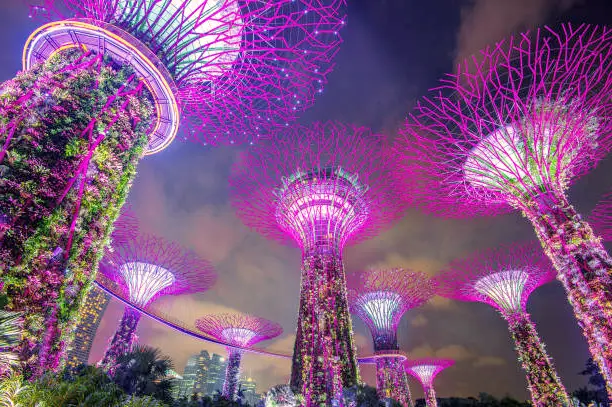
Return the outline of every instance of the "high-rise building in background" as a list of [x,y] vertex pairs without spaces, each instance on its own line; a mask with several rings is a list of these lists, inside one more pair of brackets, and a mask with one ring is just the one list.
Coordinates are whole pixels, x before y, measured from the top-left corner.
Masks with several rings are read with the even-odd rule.
[[262,396],[256,392],[256,382],[250,377],[244,376],[240,383],[240,389],[242,390],[242,394],[245,402],[254,407],[260,400]]
[[110,299],[108,294],[94,285],[87,295],[81,313],[81,319],[75,331],[74,340],[68,354],[66,361],[67,366],[73,368],[83,364],[87,364],[89,355],[96,332]]
[[182,379],[177,382],[175,393],[178,398],[185,397],[190,398],[195,392],[199,397],[206,396],[213,396],[216,390],[222,391],[224,376],[227,361],[223,356],[213,353],[211,356],[208,351],[204,350],[198,354],[194,355],[189,358],[185,367]]
[[180,379],[175,387],[176,398],[186,397],[189,398],[193,394],[195,381],[197,370],[197,363],[199,355],[194,355],[189,357],[185,366],[181,381]]

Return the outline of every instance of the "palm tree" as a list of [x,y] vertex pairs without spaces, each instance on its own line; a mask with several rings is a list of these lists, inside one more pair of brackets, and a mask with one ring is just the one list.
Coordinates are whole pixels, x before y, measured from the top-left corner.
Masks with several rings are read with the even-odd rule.
[[9,374],[18,363],[18,355],[11,349],[20,343],[19,342],[21,338],[21,313],[15,312],[0,310],[0,377],[3,377]]
[[113,381],[124,390],[127,394],[138,396],[151,396],[163,402],[172,403],[172,389],[175,381],[167,376],[167,372],[173,368],[173,363],[170,358],[162,354],[159,349],[140,345],[136,345],[133,350],[118,357],[117,362],[114,368]]

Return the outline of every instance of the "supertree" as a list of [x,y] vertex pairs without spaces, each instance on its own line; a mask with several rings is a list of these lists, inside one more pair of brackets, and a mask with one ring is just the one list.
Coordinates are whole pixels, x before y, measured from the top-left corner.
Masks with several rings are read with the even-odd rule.
[[351,312],[360,317],[370,330],[373,339],[377,372],[377,388],[380,398],[393,398],[405,406],[413,404],[403,364],[405,357],[399,350],[397,335],[398,325],[402,317],[407,310],[421,306],[433,295],[433,287],[429,278],[422,273],[398,268],[391,269],[372,269],[360,274],[355,284],[349,284],[350,289],[348,295]]
[[509,38],[483,50],[478,55],[458,66],[457,73],[447,76],[431,96],[418,104],[401,131],[396,147],[400,176],[411,183],[405,188],[406,198],[434,213],[457,217],[499,213],[511,209],[519,210],[532,224],[545,252],[553,262],[595,359],[607,381],[608,391],[612,389],[612,259],[587,224],[569,203],[566,191],[572,182],[590,169],[609,151],[612,141],[612,31],[603,27],[561,25],[557,31],[547,27]]
[[[23,52],[24,71],[0,86],[0,175],[0,267],[10,301],[10,309],[25,312],[24,339],[18,348],[26,375],[37,375],[54,368],[68,343],[84,293],[84,287],[94,279],[105,242],[136,173],[137,164],[143,155],[161,152],[176,136],[182,116],[188,119],[185,138],[204,144],[252,142],[267,135],[276,127],[285,126],[322,91],[340,41],[338,33],[344,23],[345,0],[29,0],[31,15],[49,21],[29,36]],[[51,352],[39,352],[42,342],[51,344]],[[63,250],[59,261],[51,259],[58,249]]]
[[453,365],[454,361],[450,359],[441,359],[425,358],[427,359],[407,360],[404,364],[406,371],[418,380],[422,384],[425,396],[426,407],[437,407],[437,399],[433,384],[436,377],[441,371]]
[[612,241],[612,192],[608,192],[596,206],[589,217],[589,222],[592,223],[594,231],[605,241]]
[[[101,261],[98,278],[104,282],[106,287],[112,287],[115,292],[133,304],[144,309],[157,298],[163,295],[171,295],[200,292],[210,288],[214,283],[216,276],[210,263],[200,258],[192,252],[183,250],[178,244],[150,235],[141,235],[123,244],[114,246]],[[135,341],[135,331],[141,316],[137,311],[126,305],[123,316],[100,364],[108,369],[113,369],[117,357],[130,351]]]
[[342,256],[344,246],[375,234],[378,229],[402,215],[403,205],[400,199],[395,199],[394,192],[397,188],[388,163],[383,159],[386,147],[385,137],[373,134],[366,128],[331,122],[314,124],[311,128],[291,127],[283,136],[266,145],[260,145],[244,154],[235,165],[230,180],[232,202],[244,223],[270,238],[298,245],[302,253],[301,289],[290,385],[300,390],[307,406],[341,400],[343,386],[351,387],[357,384],[359,379],[346,290],[346,280]]
[[258,342],[276,337],[282,333],[282,328],[276,323],[262,318],[244,314],[238,314],[223,313],[217,314],[206,315],[196,321],[196,326],[199,330],[216,339],[226,342],[229,346],[226,347],[228,354],[228,358],[222,395],[228,399],[235,400],[237,395],[241,359],[245,348],[250,347]]
[[535,326],[526,310],[529,295],[540,286],[554,280],[556,273],[537,245],[528,243],[485,250],[465,258],[451,262],[447,269],[436,277],[437,293],[445,297],[465,301],[476,301],[485,303],[497,309],[506,321],[527,379],[528,386],[534,406],[539,407],[569,405],[569,397],[536,331]]

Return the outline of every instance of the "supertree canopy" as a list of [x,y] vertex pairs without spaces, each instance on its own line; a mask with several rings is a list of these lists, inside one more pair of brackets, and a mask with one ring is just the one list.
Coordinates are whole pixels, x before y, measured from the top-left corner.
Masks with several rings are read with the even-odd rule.
[[593,355],[606,379],[609,392],[612,385],[612,260],[589,226],[569,203],[566,191],[572,182],[591,168],[609,151],[612,141],[612,31],[603,27],[561,25],[558,31],[546,27],[499,42],[458,67],[457,73],[447,76],[430,97],[419,103],[403,129],[396,148],[400,177],[410,181],[411,187],[405,188],[406,198],[432,212],[448,216],[465,216],[497,213],[511,208],[520,210],[533,225],[545,251],[552,261],[565,288]]
[[383,158],[385,150],[385,137],[373,134],[365,128],[330,122],[314,124],[311,128],[293,127],[273,142],[251,149],[237,162],[230,179],[232,202],[243,221],[266,236],[298,245],[302,250],[301,290],[297,330],[293,358],[291,385],[301,391],[307,405],[326,403],[341,399],[343,386],[352,387],[358,383],[358,372],[346,291],[346,280],[342,258],[342,251],[345,245],[375,234],[378,229],[401,216],[403,207],[400,199],[394,199],[393,193],[397,188],[391,175],[391,169]]
[[[178,244],[168,242],[160,238],[148,235],[141,236],[123,244],[114,246],[105,256],[101,263],[98,278],[104,282],[106,287],[112,287],[115,292],[133,304],[143,309],[160,296],[199,292],[210,288],[214,283],[216,277],[211,265],[191,252],[183,250]],[[130,351],[135,341],[135,331],[141,316],[137,311],[126,305],[124,314],[100,364],[108,369],[112,369],[118,356]]]
[[429,359],[407,360],[404,364],[406,371],[418,380],[422,384],[425,396],[426,407],[437,407],[437,399],[433,384],[436,377],[441,371],[453,365],[455,361],[448,359],[437,359],[427,358]]
[[276,337],[282,333],[282,328],[278,324],[268,320],[250,315],[222,313],[216,314],[206,315],[196,321],[196,326],[199,330],[216,339],[227,343],[228,360],[223,388],[223,396],[234,401],[237,395],[241,358],[242,358],[243,348],[247,348],[261,341]]
[[[338,31],[343,25],[345,0],[31,0],[31,14],[49,21],[29,36],[23,52],[24,71],[0,86],[0,170],[2,177],[0,196],[0,263],[7,292],[12,300],[8,308],[26,313],[25,336],[18,349],[26,375],[37,375],[50,368],[55,369],[68,341],[87,285],[93,281],[105,242],[136,173],[136,167],[142,155],[157,153],[169,145],[177,134],[181,117],[189,118],[186,138],[202,143],[236,143],[257,140],[279,126],[284,126],[313,101],[314,95],[322,91],[340,41]],[[53,352],[39,352],[43,342],[51,345]],[[58,249],[64,253],[49,267]]]
[[128,62],[143,71],[145,81],[159,103],[155,137],[150,137],[148,153],[154,153],[166,147],[176,135],[181,114],[187,116],[189,129],[187,137],[204,144],[237,143],[256,140],[276,126],[284,126],[295,118],[296,113],[310,107],[316,94],[322,92],[341,41],[339,33],[344,24],[345,0],[245,0],[40,0],[31,2],[31,16],[40,16],[51,21],[33,34],[24,51],[24,65],[46,58],[63,46],[86,45],[100,51],[97,39],[102,38],[105,52],[123,62]]
[[604,196],[600,202],[596,205],[589,218],[590,223],[592,223],[594,230],[606,241],[612,241],[612,191]]
[[569,397],[546,351],[526,310],[526,305],[530,294],[540,286],[554,280],[555,272],[536,244],[523,244],[482,251],[464,259],[452,261],[447,270],[437,276],[438,294],[463,301],[479,301],[490,305],[498,310],[507,322],[520,360],[526,375],[528,386],[534,406],[560,406],[569,405]]
[[403,367],[404,355],[400,353],[397,338],[397,328],[402,317],[407,310],[421,306],[433,295],[434,291],[430,279],[422,273],[398,268],[392,269],[373,269],[360,274],[355,284],[349,284],[350,288],[348,295],[351,312],[361,318],[370,330],[373,339],[377,371],[377,390],[381,398],[392,398],[405,406],[412,405],[411,397],[405,371]]

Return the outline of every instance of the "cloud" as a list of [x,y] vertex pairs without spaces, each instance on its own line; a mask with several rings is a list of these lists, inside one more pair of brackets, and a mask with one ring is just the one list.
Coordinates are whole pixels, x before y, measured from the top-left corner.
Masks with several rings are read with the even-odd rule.
[[498,366],[505,365],[506,361],[500,357],[488,355],[480,355],[474,350],[463,345],[457,344],[452,344],[435,349],[429,344],[424,344],[412,349],[409,353],[409,357],[414,359],[423,358],[436,358],[451,359],[457,362],[469,362],[474,367]]
[[481,49],[501,40],[517,30],[521,31],[536,27],[544,22],[552,15],[568,9],[577,1],[575,0],[474,0],[461,10],[461,22],[457,38],[457,44],[455,66],[469,56],[475,54]]
[[474,367],[499,366],[502,366],[507,364],[505,359],[499,357],[491,356],[482,356],[477,358],[476,359],[473,364]]
[[421,327],[427,325],[429,321],[428,320],[424,315],[420,314],[418,314],[410,320],[410,322],[411,326],[416,327]]

